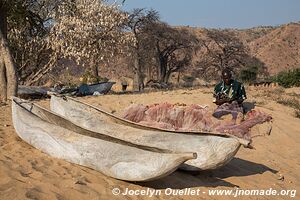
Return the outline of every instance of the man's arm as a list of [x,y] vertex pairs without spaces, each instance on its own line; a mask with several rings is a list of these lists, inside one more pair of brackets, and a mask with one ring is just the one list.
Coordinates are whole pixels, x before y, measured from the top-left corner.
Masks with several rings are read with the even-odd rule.
[[238,92],[238,96],[237,101],[240,105],[245,99],[247,99],[245,88],[243,84],[241,82]]
[[225,93],[222,93],[221,87],[220,87],[222,83],[220,83],[216,85],[214,89],[214,92],[213,96],[215,99],[214,98],[213,103],[215,103],[217,105],[221,105],[228,102],[230,103],[233,101],[229,99]]
[[221,105],[225,103],[230,103],[234,100],[228,98],[225,94],[221,94],[219,93],[215,95],[214,94],[215,100],[212,102],[218,105]]
[[217,84],[214,89],[213,97],[214,97],[213,103],[218,104],[216,105],[220,105],[217,103],[218,97],[218,84]]
[[225,103],[231,103],[231,100],[225,99],[217,99],[213,102],[217,105],[221,105]]

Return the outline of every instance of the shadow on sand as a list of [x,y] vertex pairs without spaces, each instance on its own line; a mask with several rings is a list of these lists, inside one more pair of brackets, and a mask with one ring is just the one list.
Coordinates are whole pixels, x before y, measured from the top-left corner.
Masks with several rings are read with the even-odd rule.
[[164,189],[168,188],[179,189],[194,187],[201,187],[199,186],[212,187],[222,186],[231,187],[240,187],[222,179],[229,177],[240,177],[265,173],[263,172],[269,171],[275,175],[278,171],[270,168],[264,165],[245,160],[238,158],[233,158],[232,161],[225,166],[219,169],[208,171],[194,172],[190,172],[178,170],[170,175],[161,179],[153,181],[147,182],[135,183],[141,186],[157,189]]

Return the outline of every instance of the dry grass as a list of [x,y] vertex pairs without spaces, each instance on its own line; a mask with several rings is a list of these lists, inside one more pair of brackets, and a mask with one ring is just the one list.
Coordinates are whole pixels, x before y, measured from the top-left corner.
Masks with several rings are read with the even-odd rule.
[[295,109],[300,110],[300,105],[299,101],[295,98],[291,98],[293,99],[280,99],[276,101],[277,103],[285,105],[291,107]]
[[293,99],[280,99],[276,101],[277,103],[290,107],[295,109],[295,117],[300,118],[300,105],[299,101],[295,98],[291,98]]
[[260,106],[266,105],[269,101],[274,101],[278,103],[289,107],[294,109],[294,115],[296,118],[300,118],[300,94],[295,92],[287,92],[285,88],[280,87],[276,87],[278,88],[257,88],[256,90],[252,88],[248,91],[250,97],[250,94],[254,99],[255,97],[256,104]]
[[300,98],[300,94],[298,94],[294,92],[292,93],[288,93],[286,94],[292,97],[299,98]]

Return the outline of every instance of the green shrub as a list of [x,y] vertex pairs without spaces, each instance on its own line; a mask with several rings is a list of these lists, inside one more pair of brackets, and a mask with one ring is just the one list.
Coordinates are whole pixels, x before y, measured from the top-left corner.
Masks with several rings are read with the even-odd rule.
[[252,66],[254,67],[248,67],[241,70],[239,74],[239,78],[244,82],[252,82],[256,80],[257,76],[258,68],[257,66]]
[[184,81],[190,83],[194,82],[195,78],[196,77],[186,75],[182,78],[183,80]]
[[268,76],[267,69],[264,63],[259,59],[255,57],[249,56],[244,58],[245,66],[244,66],[239,70],[238,77],[241,81],[251,83],[255,82],[259,77],[262,78],[264,78]]
[[294,87],[299,87],[300,85],[300,68],[292,70],[286,71],[284,71],[277,74],[277,75],[273,77],[273,81],[276,82],[280,85],[286,88],[296,86]]

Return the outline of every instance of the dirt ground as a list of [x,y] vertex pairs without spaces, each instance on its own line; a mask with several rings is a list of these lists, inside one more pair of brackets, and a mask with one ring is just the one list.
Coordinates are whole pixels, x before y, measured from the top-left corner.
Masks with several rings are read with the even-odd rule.
[[[143,183],[126,182],[107,177],[99,172],[55,158],[49,156],[34,148],[19,138],[15,132],[11,119],[11,105],[0,107],[0,200],[47,199],[68,200],[129,199],[149,199],[148,195],[112,195],[112,188],[119,188],[122,193],[127,188],[131,190],[141,190],[154,189],[163,193],[150,199],[230,199],[234,197],[225,195],[217,196],[209,196],[207,191],[216,189],[241,190],[259,189],[290,190],[298,190],[295,197],[278,195],[274,196],[240,196],[234,199],[300,199],[300,147],[300,119],[296,117],[293,108],[276,102],[279,98],[296,99],[299,103],[300,88],[285,89],[277,88],[246,88],[248,95],[247,104],[272,115],[273,119],[271,136],[253,138],[254,149],[241,148],[233,160],[225,166],[219,169],[195,173],[191,173],[178,170],[172,174],[159,180]],[[94,97],[82,97],[81,100],[103,108],[118,115],[132,103],[150,104],[163,102],[207,105],[212,109],[216,107],[212,104],[212,88],[199,88],[197,89],[184,89],[169,91],[162,91],[140,94],[106,95]],[[189,188],[193,190],[200,189],[201,195],[166,195],[167,188],[180,189]],[[44,100],[39,102],[46,106],[50,100]]]

